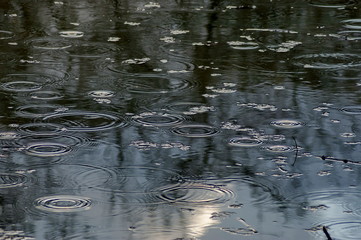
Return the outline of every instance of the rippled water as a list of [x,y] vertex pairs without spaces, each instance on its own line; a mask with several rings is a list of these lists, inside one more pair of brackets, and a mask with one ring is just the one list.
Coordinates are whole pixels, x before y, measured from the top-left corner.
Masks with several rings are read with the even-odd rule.
[[361,83],[361,31],[360,2],[335,0],[211,1],[182,0],[174,1],[112,0],[90,1],[15,1],[0,2],[0,186],[0,239],[220,239],[360,239],[361,214],[359,181],[361,172],[361,107],[360,103]]

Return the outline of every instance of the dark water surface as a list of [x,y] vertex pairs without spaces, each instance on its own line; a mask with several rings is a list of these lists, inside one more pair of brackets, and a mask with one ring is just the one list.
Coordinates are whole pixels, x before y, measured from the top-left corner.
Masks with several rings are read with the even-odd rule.
[[235,239],[327,239],[326,232],[334,239],[361,239],[361,66],[361,4],[356,0],[263,1],[177,0],[144,1],[140,0],[58,1],[13,0],[0,2],[0,239],[178,239],[230,240]]

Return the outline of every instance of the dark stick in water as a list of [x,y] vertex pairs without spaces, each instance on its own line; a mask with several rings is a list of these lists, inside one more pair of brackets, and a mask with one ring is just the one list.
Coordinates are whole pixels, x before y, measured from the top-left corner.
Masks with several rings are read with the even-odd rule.
[[295,148],[296,150],[294,162],[293,162],[292,166],[294,166],[296,162],[298,154],[298,147],[297,142],[295,137],[293,135],[292,139],[293,138],[295,144]]
[[324,160],[338,162],[340,162],[352,164],[361,165],[361,162],[349,160],[347,159],[341,159],[332,157],[328,157],[323,155],[324,156],[320,156],[321,159]]
[[332,239],[329,233],[328,232],[326,227],[324,226],[323,225],[322,229],[325,234],[327,238],[327,240],[332,240]]

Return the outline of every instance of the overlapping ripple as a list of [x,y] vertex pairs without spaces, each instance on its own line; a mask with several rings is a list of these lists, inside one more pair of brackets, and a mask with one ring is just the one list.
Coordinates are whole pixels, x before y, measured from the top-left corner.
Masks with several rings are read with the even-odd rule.
[[356,115],[361,114],[361,105],[356,105],[352,106],[346,106],[341,108],[341,111],[347,114]]
[[262,140],[254,138],[248,137],[233,137],[235,138],[231,138],[228,143],[230,146],[241,147],[253,147],[261,145],[263,142]]
[[183,124],[172,128],[171,132],[177,135],[187,137],[194,138],[211,137],[217,135],[220,131],[220,130],[212,126],[203,124]]
[[277,120],[271,121],[270,125],[279,128],[290,129],[302,127],[305,124],[300,121],[291,119],[279,119]]
[[143,113],[132,117],[132,121],[135,123],[140,124],[144,126],[148,126],[163,127],[174,126],[180,124],[185,120],[183,116],[179,115],[164,113],[159,113],[150,112],[146,113]]
[[69,48],[72,46],[72,43],[69,41],[65,39],[60,38],[48,37],[42,37],[40,38],[34,38],[27,41],[27,42],[31,47],[35,49],[48,50],[61,50]]
[[19,187],[24,186],[25,184],[30,182],[30,178],[26,175],[21,173],[11,173],[1,172],[0,175],[0,189],[8,188]]
[[59,156],[67,154],[88,144],[88,139],[78,136],[67,135],[43,134],[24,136],[17,139],[16,143],[21,146],[21,147],[25,153],[33,156],[44,157],[48,157]]
[[63,111],[65,110],[63,106],[59,105],[51,104],[30,104],[32,105],[27,105],[21,106],[16,109],[16,113],[20,116],[28,118],[34,118],[43,117],[47,115],[52,114]]
[[78,58],[91,59],[95,59],[107,57],[111,57],[112,56],[120,50],[116,45],[102,42],[88,42],[86,41],[82,42],[80,41],[75,44],[65,50],[70,56]]
[[69,111],[65,112],[56,113],[44,116],[42,120],[46,122],[52,123],[64,126],[68,131],[90,132],[97,131],[101,131],[108,130],[121,127],[125,127],[127,124],[126,120],[123,117],[108,113],[89,112],[81,111]]
[[37,135],[48,135],[57,134],[66,130],[62,125],[55,124],[49,123],[45,123],[42,122],[38,123],[28,123],[20,125],[18,127],[19,132],[26,134]]
[[343,69],[353,67],[357,67],[361,66],[361,55],[357,54],[347,53],[349,54],[343,53],[322,53],[320,54],[311,54],[303,55],[293,58],[293,63],[297,66],[310,69],[329,70]]
[[199,183],[195,182],[184,182],[186,183],[181,183],[165,186],[158,189],[159,193],[158,198],[165,202],[181,204],[197,205],[202,204],[211,204],[211,205],[224,203],[228,201],[234,197],[233,191],[224,187],[208,184]]
[[145,76],[137,76],[133,78],[128,79],[123,83],[121,83],[125,85],[127,91],[131,93],[146,94],[163,94],[182,91],[188,89],[195,87],[195,82],[191,81],[190,79],[186,79],[159,75],[156,76],[148,75]]
[[85,211],[90,209],[92,204],[92,203],[91,199],[84,197],[80,196],[64,195],[55,195],[51,196],[46,196],[39,198],[37,198],[34,202],[35,208],[36,208],[42,211],[53,212],[72,212]]
[[172,171],[159,168],[140,166],[128,166],[130,167],[110,168],[109,169],[113,174],[111,179],[96,186],[93,186],[93,189],[106,192],[111,193],[116,195],[118,204],[126,204],[130,203],[137,204],[149,204],[160,203],[160,199],[157,197],[160,191],[159,188],[166,185],[178,183],[184,181],[180,175]]

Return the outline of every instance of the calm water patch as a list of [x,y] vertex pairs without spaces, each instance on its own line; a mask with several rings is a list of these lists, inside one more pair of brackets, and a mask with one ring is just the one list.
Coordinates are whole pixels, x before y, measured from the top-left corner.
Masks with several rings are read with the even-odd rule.
[[351,7],[357,5],[357,1],[351,0],[346,1],[338,0],[309,0],[308,3],[313,6],[317,7],[326,8],[332,8],[343,9],[346,7]]

